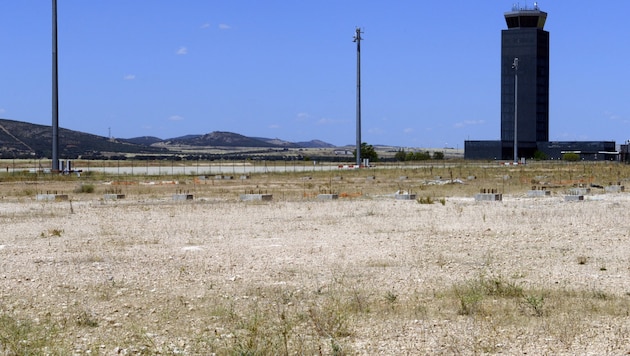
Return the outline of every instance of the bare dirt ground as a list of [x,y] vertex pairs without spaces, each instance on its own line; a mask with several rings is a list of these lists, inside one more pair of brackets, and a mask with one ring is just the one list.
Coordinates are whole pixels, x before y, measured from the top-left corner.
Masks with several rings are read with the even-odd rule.
[[548,197],[528,198],[522,193],[505,195],[502,202],[476,202],[470,195],[452,196],[428,205],[377,194],[327,201],[312,198],[242,203],[235,192],[220,197],[197,194],[194,201],[173,201],[167,193],[147,191],[118,200],[103,200],[100,182],[95,193],[60,202],[37,201],[33,196],[5,196],[0,203],[0,354],[283,354],[410,354],[626,354],[630,352],[630,224],[630,196],[626,193],[590,194],[581,202],[565,202],[561,192]]

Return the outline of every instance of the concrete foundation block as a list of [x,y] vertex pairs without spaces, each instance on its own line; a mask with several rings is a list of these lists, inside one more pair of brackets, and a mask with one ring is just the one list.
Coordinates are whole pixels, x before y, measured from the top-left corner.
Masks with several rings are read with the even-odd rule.
[[37,201],[68,201],[70,197],[66,194],[39,194],[35,197]]
[[114,200],[123,199],[125,198],[125,194],[104,194],[104,200]]
[[395,194],[394,196],[396,200],[416,200],[416,194]]
[[564,199],[564,200],[568,202],[573,201],[583,201],[584,199],[584,195],[566,195]]
[[586,195],[590,194],[590,188],[571,188],[569,191],[569,195]]
[[551,194],[551,192],[546,190],[530,190],[527,192],[527,196],[530,197],[541,197],[550,196]]
[[240,200],[243,201],[271,201],[273,196],[272,194],[241,194],[240,196]]
[[625,187],[621,185],[613,185],[605,187],[605,191],[609,193],[616,193],[623,192],[625,191]]
[[193,195],[191,194],[175,194],[171,197],[175,201],[180,201],[193,200]]
[[502,201],[502,194],[498,193],[480,193],[475,195],[475,201]]
[[317,197],[318,200],[335,200],[339,198],[338,194],[319,194]]
[[37,194],[36,199],[38,201],[54,201],[56,195],[54,194]]

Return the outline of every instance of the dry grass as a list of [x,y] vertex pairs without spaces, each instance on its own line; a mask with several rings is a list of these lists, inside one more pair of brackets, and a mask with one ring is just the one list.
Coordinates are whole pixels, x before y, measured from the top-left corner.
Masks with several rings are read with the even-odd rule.
[[[581,179],[601,185],[630,178],[628,166],[609,164],[535,164],[524,167],[472,166],[461,164],[412,168],[400,166],[385,170],[294,173],[251,175],[250,180],[195,180],[193,176],[163,177],[125,176],[126,185],[111,185],[118,178],[94,174],[87,177],[0,176],[0,278],[2,282],[0,305],[0,354],[245,354],[480,354],[489,353],[570,354],[574,353],[621,354],[630,351],[625,343],[630,337],[630,259],[626,252],[630,198],[625,193],[605,194],[601,189],[580,203],[565,203],[560,196]],[[502,203],[475,203],[470,197],[482,188],[496,188],[505,194]],[[254,188],[274,194],[273,202],[238,202],[238,195]],[[73,203],[35,201],[33,192],[57,191],[70,194]],[[94,185],[94,192],[116,191],[126,195],[124,200],[107,201],[96,193],[73,191],[83,185]],[[391,195],[398,190],[410,191],[435,204],[393,200]],[[360,194],[337,201],[319,202],[313,197],[321,191]],[[534,185],[544,185],[555,193],[548,198],[526,198],[524,193]],[[193,202],[172,201],[171,194],[183,189],[195,194]],[[179,185],[140,183],[178,179]],[[438,185],[434,182],[452,179],[463,183]]]

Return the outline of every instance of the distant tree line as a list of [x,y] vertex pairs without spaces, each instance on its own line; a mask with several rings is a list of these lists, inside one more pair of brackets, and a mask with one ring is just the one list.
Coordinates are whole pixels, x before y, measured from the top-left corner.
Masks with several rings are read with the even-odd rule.
[[[180,154],[176,153],[164,154],[149,154],[143,153],[130,155],[122,152],[113,153],[94,150],[90,151],[74,152],[62,149],[60,156],[64,159],[71,159],[124,161],[128,160],[139,161],[219,161],[223,160],[230,161],[258,161],[279,162],[304,161],[349,162],[349,156],[319,154],[315,156],[310,156],[302,154],[284,154],[280,151],[272,150],[253,150],[245,152],[234,153],[212,154],[203,153],[197,154]],[[395,157],[380,157],[373,146],[362,142],[361,149],[361,157],[372,162],[415,161],[432,159],[437,160],[444,159],[444,154],[440,152],[406,152],[402,150],[396,152]],[[33,152],[0,149],[0,159],[50,159],[51,151],[38,151]],[[352,152],[356,160],[356,151]]]
[[433,156],[429,151],[407,152],[403,149],[402,149],[395,153],[395,160],[400,161],[417,161],[432,160],[430,159],[437,160],[444,160],[444,153],[437,151],[433,152]]

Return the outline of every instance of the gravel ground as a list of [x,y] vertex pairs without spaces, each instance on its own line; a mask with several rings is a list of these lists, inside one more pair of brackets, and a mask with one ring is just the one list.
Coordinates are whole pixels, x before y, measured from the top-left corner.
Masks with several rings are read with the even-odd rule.
[[[591,290],[618,300],[626,300],[630,291],[630,208],[630,194],[589,195],[583,202],[565,202],[562,196],[531,198],[508,196],[501,202],[476,202],[471,198],[448,198],[444,205],[395,200],[390,197],[312,201],[235,202],[205,199],[183,202],[155,198],[106,201],[97,198],[71,202],[42,202],[26,199],[0,201],[0,306],[5,314],[39,323],[50,319],[60,326],[59,339],[76,354],[203,353],[200,338],[228,339],[235,335],[208,308],[227,300],[237,306],[247,300],[263,300],[273,292],[290,293],[295,300],[286,304],[297,308],[302,295],[333,293],[340,285],[365,292],[367,300],[379,300],[386,296],[400,305],[411,305],[410,298],[422,298],[417,304],[439,309],[440,292],[483,276],[501,276],[528,290]],[[357,318],[348,334],[336,338],[351,354],[624,354],[630,352],[630,317],[596,312],[596,319],[564,311],[562,318],[547,316],[525,319],[529,324],[510,323],[487,315],[461,315],[455,310],[414,312],[398,311],[375,308]],[[320,343],[329,346],[332,341],[322,336]],[[320,347],[319,353],[334,352]]]

